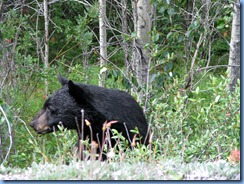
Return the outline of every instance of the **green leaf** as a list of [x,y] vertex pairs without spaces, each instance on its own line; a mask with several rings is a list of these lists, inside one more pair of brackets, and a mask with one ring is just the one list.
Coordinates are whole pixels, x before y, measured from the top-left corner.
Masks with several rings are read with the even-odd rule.
[[168,33],[166,38],[169,39],[169,38],[172,34],[172,32],[170,32]]
[[223,22],[221,25],[220,23],[217,27],[218,30],[219,28],[219,30],[224,28],[225,26],[225,24]]
[[137,33],[136,32],[132,32],[131,35],[132,38],[137,38]]
[[215,103],[217,103],[219,101],[220,95],[218,95],[215,99]]
[[191,38],[191,32],[193,31],[189,30],[186,32],[186,36],[189,38]]
[[196,95],[197,93],[198,95],[200,90],[198,86],[196,89]]
[[173,13],[175,13],[173,8],[169,8],[167,11],[167,13],[171,16],[175,14]]

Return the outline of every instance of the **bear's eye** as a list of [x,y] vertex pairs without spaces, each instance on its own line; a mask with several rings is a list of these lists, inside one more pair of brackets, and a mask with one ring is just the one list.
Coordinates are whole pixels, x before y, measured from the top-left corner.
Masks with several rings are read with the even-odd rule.
[[52,113],[56,113],[56,110],[54,106],[48,106],[47,109]]

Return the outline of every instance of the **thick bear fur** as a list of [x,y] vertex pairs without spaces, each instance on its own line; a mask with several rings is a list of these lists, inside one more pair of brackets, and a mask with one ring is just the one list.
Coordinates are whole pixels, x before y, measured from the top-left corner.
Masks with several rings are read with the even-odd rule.
[[[119,121],[116,123],[112,124],[111,129],[115,129],[122,133],[123,136],[128,139],[128,133],[131,141],[135,135],[129,130],[133,130],[137,127],[142,138],[140,143],[144,143],[144,139],[146,136],[148,130],[148,126],[142,109],[132,96],[125,92],[114,89],[109,89],[92,85],[80,84],[64,78],[58,75],[58,79],[62,86],[63,87],[51,95],[46,101],[42,109],[32,121],[29,125],[39,134],[44,134],[52,132],[59,129],[57,125],[61,122],[64,127],[68,129],[78,129],[77,124],[77,119],[81,123],[81,110],[84,109],[84,119],[88,120],[91,124],[93,135],[93,140],[97,140],[97,133],[101,143],[102,139],[102,128],[105,121]],[[84,138],[91,136],[89,127],[85,125],[84,128]],[[127,134],[124,124],[125,123],[128,131]]]

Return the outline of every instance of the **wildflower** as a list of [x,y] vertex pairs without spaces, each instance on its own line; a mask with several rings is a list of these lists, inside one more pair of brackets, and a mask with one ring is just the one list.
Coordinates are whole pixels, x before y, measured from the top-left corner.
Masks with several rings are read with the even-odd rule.
[[232,164],[240,163],[240,150],[238,150],[237,147],[234,151],[233,149],[229,157],[228,158],[229,162],[234,163]]

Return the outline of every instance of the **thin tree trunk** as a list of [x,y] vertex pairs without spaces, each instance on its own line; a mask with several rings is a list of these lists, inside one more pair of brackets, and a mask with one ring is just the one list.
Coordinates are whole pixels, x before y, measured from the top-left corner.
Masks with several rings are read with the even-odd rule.
[[185,88],[186,89],[190,87],[190,90],[192,90],[192,82],[194,78],[194,69],[197,57],[199,50],[200,47],[203,41],[203,34],[201,34],[197,44],[196,49],[194,53],[194,55],[191,62],[191,65],[189,77],[186,83]]
[[236,0],[234,4],[234,11],[232,25],[232,29],[230,46],[229,63],[229,68],[230,72],[229,72],[228,76],[230,79],[229,87],[230,91],[234,91],[236,83],[237,83],[237,79],[240,78],[240,0]]
[[4,21],[3,20],[3,2],[4,1],[0,0],[0,22]]
[[[121,0],[122,12],[121,23],[122,21],[122,32],[127,35],[128,34],[128,30],[127,13],[127,7],[128,9],[127,5],[128,3],[127,1],[129,0]],[[124,61],[126,69],[126,73],[129,77],[130,68],[129,57],[128,58],[129,54],[128,55],[129,51],[129,48],[128,43],[124,42],[122,42],[122,46],[124,53]]]
[[[49,39],[49,24],[48,7],[48,0],[44,0],[43,2],[44,10],[44,24],[45,28],[44,45],[45,49],[44,54],[44,63],[46,70],[49,66],[49,43],[48,45]],[[45,81],[45,91],[47,95],[48,92],[48,83],[46,79]]]
[[100,48],[100,69],[99,82],[99,86],[105,86],[106,70],[107,51],[107,37],[105,20],[106,18],[106,0],[99,0],[99,30]]
[[150,0],[139,0],[137,1],[133,1],[133,5],[134,27],[136,34],[137,32],[137,37],[133,42],[133,51],[132,56],[133,66],[132,64],[134,75],[136,76],[139,86],[141,86],[146,85],[148,81],[148,77],[150,57],[149,54],[150,54],[149,50],[145,48],[145,45],[149,43],[150,41],[151,22],[152,6],[150,3]]

